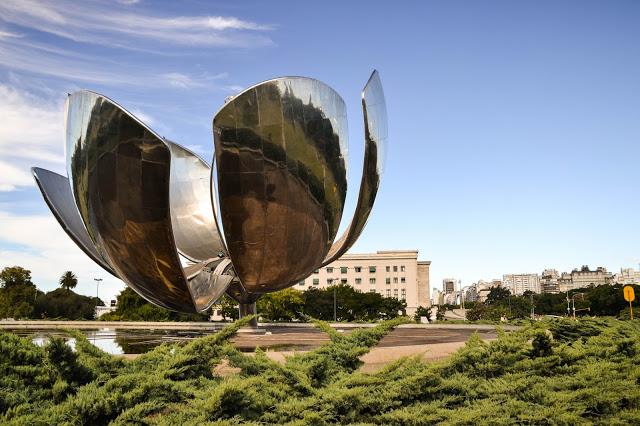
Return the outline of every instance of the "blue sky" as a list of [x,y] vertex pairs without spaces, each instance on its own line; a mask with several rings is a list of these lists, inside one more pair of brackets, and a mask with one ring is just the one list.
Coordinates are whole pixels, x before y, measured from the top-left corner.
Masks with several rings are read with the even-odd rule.
[[0,6],[0,268],[17,263],[31,269],[38,287],[52,290],[62,272],[70,268],[80,276],[78,291],[94,295],[93,276],[103,276],[102,298],[113,298],[123,286],[90,262],[67,239],[49,214],[28,173],[33,164],[63,172],[62,103],[66,93],[83,87],[101,92],[128,108],[165,136],[195,149],[206,158],[212,157],[211,119],[226,97],[258,81],[282,75],[302,75],[318,78],[336,89],[347,102],[350,121],[350,191],[347,218],[355,200],[362,161],[362,123],[359,94],[373,67],[380,71],[388,102],[389,140],[386,169],[376,208],[354,252],[418,248],[422,259],[432,260],[431,287],[439,287],[443,277],[453,276],[468,284],[479,279],[499,278],[503,273],[540,272],[547,267],[568,270],[583,264],[602,265],[613,271],[640,263],[640,226],[637,222],[640,137],[640,3],[633,1],[573,1],[331,2],[192,1],[180,2],[123,1],[78,3],[5,0]]

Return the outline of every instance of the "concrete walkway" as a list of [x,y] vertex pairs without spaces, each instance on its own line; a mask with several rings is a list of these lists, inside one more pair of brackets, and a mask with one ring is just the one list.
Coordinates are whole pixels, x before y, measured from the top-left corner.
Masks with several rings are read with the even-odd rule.
[[[124,329],[154,329],[177,330],[218,330],[229,323],[205,322],[144,322],[122,321],[67,321],[45,320],[0,320],[0,329],[93,329],[109,328]],[[416,324],[402,324],[398,328],[423,329],[447,329],[470,328],[476,330],[494,330],[497,326],[485,324],[448,324],[444,323]],[[310,323],[289,323],[259,323],[259,327],[268,329],[295,328],[307,329],[316,327]],[[340,329],[369,328],[377,324],[371,323],[331,323],[332,328]],[[518,326],[502,325],[503,329],[508,331],[517,330]]]

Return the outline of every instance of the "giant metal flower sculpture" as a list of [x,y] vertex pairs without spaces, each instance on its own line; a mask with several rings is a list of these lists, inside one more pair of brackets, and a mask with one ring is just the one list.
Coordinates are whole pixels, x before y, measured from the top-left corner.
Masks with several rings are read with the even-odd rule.
[[227,102],[212,120],[215,147],[214,168],[186,148],[165,139],[110,99],[87,90],[68,95],[65,137],[68,178],[38,167],[32,171],[45,200],[64,230],[89,257],[152,303],[180,312],[204,312],[226,292],[240,303],[242,314],[255,311],[255,300],[262,294],[291,286],[345,253],[359,236],[371,211],[380,182],[384,146],[387,138],[385,100],[378,74],[375,70],[362,92],[365,132],[364,168],[355,213],[345,233],[334,242],[342,216],[347,188],[347,124],[345,103],[335,91],[318,80],[301,77],[276,78],[250,87]]

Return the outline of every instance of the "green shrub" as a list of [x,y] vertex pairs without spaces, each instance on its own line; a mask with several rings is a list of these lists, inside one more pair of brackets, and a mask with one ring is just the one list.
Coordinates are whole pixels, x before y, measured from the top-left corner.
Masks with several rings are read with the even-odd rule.
[[[475,333],[455,355],[442,361],[427,363],[416,357],[402,358],[371,374],[360,371],[360,358],[387,333],[406,319],[399,319],[348,333],[338,333],[325,323],[317,322],[318,327],[329,335],[330,342],[314,350],[289,357],[281,364],[271,360],[259,348],[253,357],[240,352],[227,341],[248,320],[238,321],[216,334],[191,341],[186,345],[162,345],[132,361],[112,357],[92,346],[76,332],[70,332],[76,339],[77,353],[71,352],[61,339],[53,339],[44,349],[11,334],[0,334],[0,424],[7,424],[285,424],[296,425],[319,424],[498,424],[640,424],[640,322],[610,320],[546,321],[527,325],[515,332],[500,332],[497,341],[485,342]],[[228,377],[219,377],[216,368],[223,361],[240,371]]]

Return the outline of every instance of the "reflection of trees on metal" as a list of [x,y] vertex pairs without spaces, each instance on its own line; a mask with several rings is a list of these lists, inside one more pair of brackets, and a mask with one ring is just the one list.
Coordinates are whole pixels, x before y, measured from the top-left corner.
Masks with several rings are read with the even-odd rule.
[[165,308],[187,312],[204,311],[226,292],[241,303],[242,313],[251,313],[259,295],[291,286],[347,251],[359,236],[370,213],[379,186],[387,134],[384,96],[378,75],[375,71],[362,92],[365,129],[365,160],[356,211],[344,235],[334,242],[343,213],[347,187],[347,124],[345,103],[333,89],[314,79],[299,77],[276,78],[250,87],[228,101],[214,117],[213,128],[215,148],[214,169],[186,148],[163,138],[117,104],[103,96],[86,90],[70,94],[67,104],[65,136],[69,178],[38,168],[32,169],[39,187],[54,216],[77,245],[105,270],[118,277],[146,299]]

